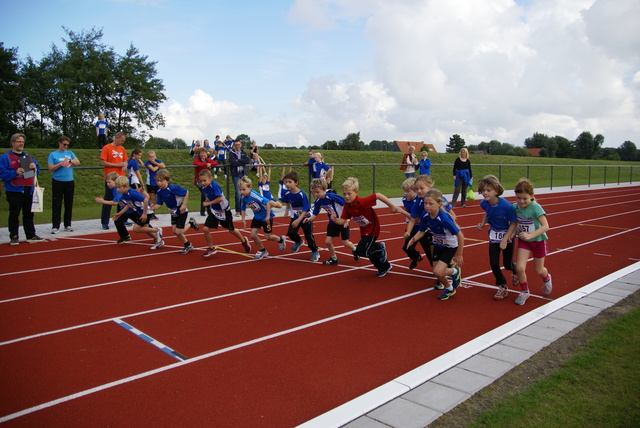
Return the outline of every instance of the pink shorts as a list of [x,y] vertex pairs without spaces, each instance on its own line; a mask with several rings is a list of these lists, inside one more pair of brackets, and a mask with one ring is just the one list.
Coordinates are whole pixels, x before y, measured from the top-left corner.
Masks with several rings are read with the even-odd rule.
[[538,259],[546,257],[547,253],[547,240],[539,241],[525,241],[521,239],[518,239],[518,248],[520,248],[531,251],[533,257]]

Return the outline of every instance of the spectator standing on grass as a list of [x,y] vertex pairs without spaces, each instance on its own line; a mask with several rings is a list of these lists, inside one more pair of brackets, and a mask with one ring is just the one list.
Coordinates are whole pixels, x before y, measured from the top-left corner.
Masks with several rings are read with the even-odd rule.
[[380,222],[374,208],[378,200],[386,204],[393,213],[399,212],[406,216],[408,214],[402,209],[397,207],[383,194],[377,193],[364,197],[358,197],[359,183],[357,178],[350,177],[342,185],[343,196],[345,203],[340,217],[335,213],[331,215],[330,220],[343,227],[349,218],[360,227],[361,238],[353,254],[356,261],[361,257],[368,257],[370,261],[377,269],[376,277],[384,277],[391,269],[391,265],[387,259],[386,246],[384,242],[376,242],[380,232]]
[[230,172],[235,192],[235,207],[236,215],[240,216],[242,201],[242,197],[239,190],[238,184],[241,178],[247,175],[247,166],[251,161],[247,155],[242,149],[242,144],[240,140],[233,142],[233,148],[230,150],[229,155]]
[[[216,136],[215,148],[217,155],[217,163],[223,167],[220,168],[224,174],[224,178],[227,178],[227,155],[230,149],[230,148],[225,145],[223,141],[221,141],[219,136]],[[217,168],[214,172],[214,178],[217,178]]]
[[64,230],[68,232],[73,232],[71,224],[75,184],[73,166],[79,166],[80,162],[73,152],[68,149],[70,142],[70,138],[66,136],[61,136],[58,141],[58,150],[49,154],[48,161],[48,169],[52,174],[52,235],[60,232],[61,214],[62,207],[64,202]]
[[500,253],[502,252],[504,269],[511,272],[513,285],[517,286],[519,281],[513,260],[513,241],[508,239],[508,231],[510,224],[517,221],[515,212],[510,202],[500,196],[505,192],[497,177],[493,175],[487,175],[481,179],[478,185],[478,192],[482,195],[483,199],[480,203],[481,208],[486,212],[482,220],[476,227],[480,231],[488,222],[489,226],[489,256],[490,266],[496,280],[498,290],[493,299],[499,301],[504,299],[508,294],[507,280],[501,270],[500,263]]
[[544,264],[548,249],[547,242],[548,238],[546,234],[550,227],[544,209],[535,201],[533,185],[528,179],[524,178],[519,180],[515,187],[516,201],[513,205],[517,221],[509,225],[508,239],[512,239],[516,234],[517,228],[518,245],[516,257],[516,271],[522,291],[516,299],[515,303],[522,306],[530,295],[527,279],[526,268],[529,258],[533,256],[535,272],[543,279],[542,291],[545,296],[549,296],[552,291],[552,278]]
[[[117,132],[113,142],[106,145],[102,148],[100,159],[100,165],[104,168],[105,190],[104,200],[109,201],[113,201],[113,192],[107,187],[106,180],[107,174],[114,172],[119,176],[125,176],[127,167],[127,155],[124,143],[126,139],[126,135],[122,132]],[[111,210],[111,205],[103,203],[101,217],[101,222],[103,230],[108,230]]]
[[145,163],[145,166],[147,170],[146,188],[149,195],[150,204],[155,204],[157,191],[158,191],[158,186],[155,178],[158,171],[165,168],[165,164],[161,160],[157,159],[155,151],[149,151],[147,155],[148,159]]
[[312,167],[312,179],[325,179],[327,175],[331,169],[324,161],[324,156],[319,152],[315,152],[314,157],[315,161]]
[[408,151],[403,157],[401,168],[404,172],[406,178],[413,178],[415,175],[415,168],[418,164],[418,160],[415,154],[415,147],[409,145]]
[[39,172],[40,167],[33,157],[24,152],[24,147],[26,139],[25,135],[17,132],[10,137],[11,150],[0,156],[0,178],[4,183],[5,191],[9,209],[8,227],[11,245],[19,245],[19,218],[22,211],[23,228],[28,242],[34,243],[45,241],[36,234],[34,222],[34,215],[31,209],[35,179]]
[[421,154],[421,161],[420,159],[418,163],[419,169],[419,174],[422,175],[430,175],[431,173],[431,167],[432,161],[428,157],[428,152],[426,151],[422,151]]
[[105,119],[103,114],[101,112],[98,117],[98,121],[95,124],[96,131],[96,135],[98,139],[98,143],[99,151],[101,152],[103,147],[107,144],[108,131],[108,127],[109,129],[108,123]]
[[468,186],[472,184],[473,175],[469,158],[469,153],[467,148],[462,148],[459,153],[459,157],[455,160],[453,168],[454,192],[452,198],[452,204],[454,208],[459,195],[461,199],[461,207],[466,207],[466,195]]

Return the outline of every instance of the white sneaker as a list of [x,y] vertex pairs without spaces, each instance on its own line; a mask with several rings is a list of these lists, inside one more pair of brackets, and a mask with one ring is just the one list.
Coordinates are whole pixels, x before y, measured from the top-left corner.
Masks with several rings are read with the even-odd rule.
[[265,258],[269,255],[266,249],[262,249],[264,250],[259,250],[254,257],[254,260],[259,260]]
[[283,234],[280,238],[279,245],[278,243],[279,249],[279,251],[284,251],[286,247],[286,238]]
[[165,244],[163,240],[159,240],[161,241],[155,243],[151,248],[151,250],[155,250],[160,248],[164,246]]
[[52,228],[51,233],[52,234],[56,234],[60,232],[61,231],[57,228]]
[[65,232],[73,232],[73,230],[71,226],[67,226],[66,228],[65,226]]

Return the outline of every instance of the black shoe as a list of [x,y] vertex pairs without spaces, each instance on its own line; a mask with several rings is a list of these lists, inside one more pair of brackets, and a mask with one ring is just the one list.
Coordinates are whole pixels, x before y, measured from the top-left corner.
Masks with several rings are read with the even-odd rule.
[[329,259],[321,263],[324,265],[331,265],[335,266],[339,265],[338,259],[337,258],[335,259]]
[[359,259],[359,255],[357,254],[355,249],[351,252],[353,252],[353,257],[355,261],[358,261]]
[[131,240],[131,239],[130,235],[127,235],[127,236],[118,240],[117,239],[117,244],[122,244]]
[[27,242],[32,243],[38,243],[46,241],[42,238],[36,235],[35,235],[30,238],[27,239]]
[[419,262],[423,259],[422,256],[419,256],[419,258],[415,260],[412,260],[408,268],[412,270],[416,268]]

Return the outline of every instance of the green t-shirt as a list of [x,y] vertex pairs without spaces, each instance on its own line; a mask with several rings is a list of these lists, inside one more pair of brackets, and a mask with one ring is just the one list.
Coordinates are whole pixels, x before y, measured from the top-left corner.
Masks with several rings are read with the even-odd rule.
[[[512,205],[515,211],[518,224],[518,231],[520,232],[531,233],[540,228],[541,225],[538,219],[541,216],[546,214],[543,208],[536,202],[532,201],[530,205],[523,209],[518,208],[518,203],[513,203]],[[540,241],[549,239],[545,233],[544,233],[528,241]]]

